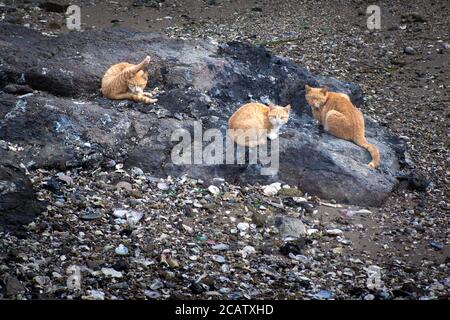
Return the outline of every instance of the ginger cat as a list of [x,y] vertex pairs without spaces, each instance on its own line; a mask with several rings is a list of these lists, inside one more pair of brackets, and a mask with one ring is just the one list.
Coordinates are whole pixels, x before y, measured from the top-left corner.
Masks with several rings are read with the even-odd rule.
[[259,103],[252,102],[241,106],[230,118],[228,122],[229,129],[229,135],[231,139],[241,146],[255,147],[258,145],[263,145],[267,143],[267,137],[272,140],[278,138],[279,129],[288,121],[291,106],[289,104],[285,107],[270,105],[269,106]]
[[314,118],[320,122],[326,131],[339,138],[351,141],[368,150],[373,160],[367,165],[372,168],[377,168],[380,163],[380,154],[378,149],[372,144],[368,143],[365,137],[365,126],[362,112],[353,105],[347,95],[340,93],[330,92],[325,88],[315,88],[305,85],[306,97],[307,102],[311,106]]
[[153,99],[151,94],[143,91],[147,85],[148,75],[147,67],[151,59],[148,55],[141,63],[135,65],[124,62],[113,65],[108,69],[102,79],[101,88],[102,94],[107,98],[116,100],[125,99],[132,100],[136,102],[143,102],[147,104],[155,103],[158,99]]

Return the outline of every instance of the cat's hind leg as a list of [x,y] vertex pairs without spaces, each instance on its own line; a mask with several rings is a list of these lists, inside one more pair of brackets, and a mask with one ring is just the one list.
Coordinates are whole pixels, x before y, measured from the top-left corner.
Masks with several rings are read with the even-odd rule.
[[330,110],[332,111],[327,112],[323,126],[324,126],[324,130],[339,138],[347,140],[351,140],[353,136],[353,129],[352,125],[345,115],[335,110]]

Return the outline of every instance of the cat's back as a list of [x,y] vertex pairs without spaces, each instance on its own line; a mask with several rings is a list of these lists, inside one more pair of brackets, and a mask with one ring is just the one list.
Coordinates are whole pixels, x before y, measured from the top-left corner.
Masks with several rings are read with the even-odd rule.
[[346,113],[353,113],[358,112],[358,110],[352,103],[348,96],[340,93],[331,93],[330,91],[329,96],[330,94],[328,101],[328,110],[326,111],[335,110],[345,114]]
[[243,124],[250,122],[259,121],[263,120],[267,115],[269,109],[266,105],[259,103],[255,102],[251,102],[241,106],[238,110],[236,110],[229,120],[229,126],[233,128],[234,127],[239,127]]

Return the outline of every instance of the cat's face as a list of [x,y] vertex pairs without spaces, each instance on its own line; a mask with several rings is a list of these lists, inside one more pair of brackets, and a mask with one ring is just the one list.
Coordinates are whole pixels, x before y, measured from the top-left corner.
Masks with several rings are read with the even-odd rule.
[[129,80],[127,84],[130,91],[130,92],[140,94],[138,93],[143,93],[144,90],[147,84],[148,78],[148,74],[142,70],[140,70],[140,71],[136,73],[136,75]]
[[290,104],[285,107],[277,106],[271,106],[268,114],[269,122],[274,126],[278,126],[278,127],[287,123],[289,117],[289,113],[291,108]]
[[323,106],[324,105],[326,101],[328,96],[328,92],[326,88],[316,88],[310,87],[307,85],[305,85],[306,98],[307,102],[311,107],[315,108],[319,108]]

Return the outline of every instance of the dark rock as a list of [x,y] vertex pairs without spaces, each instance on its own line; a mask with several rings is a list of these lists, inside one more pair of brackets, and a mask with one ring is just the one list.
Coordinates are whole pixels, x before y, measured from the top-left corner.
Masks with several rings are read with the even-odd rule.
[[[4,62],[0,67],[0,88],[24,78],[27,85],[40,92],[20,99],[7,93],[0,94],[0,139],[25,146],[21,155],[24,163],[30,163],[30,168],[45,168],[96,167],[120,155],[124,155],[126,167],[138,167],[155,177],[176,176],[186,173],[209,183],[216,177],[224,178],[232,183],[268,183],[279,181],[301,187],[302,191],[322,197],[348,203],[375,206],[381,204],[397,183],[396,177],[404,157],[405,145],[371,120],[366,118],[366,134],[369,141],[377,145],[382,155],[382,164],[379,170],[372,170],[367,167],[370,157],[367,151],[350,142],[338,139],[321,131],[314,122],[304,96],[304,84],[327,86],[332,90],[347,93],[356,105],[361,106],[363,102],[361,89],[353,84],[314,75],[285,58],[273,56],[263,48],[236,42],[218,45],[205,41],[188,41],[166,38],[158,34],[134,32],[120,29],[65,34],[55,38],[48,38],[33,30],[8,24],[1,24],[0,40],[4,45],[0,57]],[[171,159],[172,148],[178,143],[169,140],[174,129],[185,128],[192,136],[194,121],[202,122],[203,129],[218,128],[224,135],[229,117],[237,107],[251,99],[264,101],[269,100],[281,105],[292,104],[291,118],[280,136],[280,169],[276,175],[266,176],[260,174],[261,164],[227,165],[175,165]],[[126,101],[111,101],[99,96],[100,78],[109,66],[120,61],[138,62],[147,54],[152,56],[149,87],[159,86],[165,90],[158,97],[158,104],[150,106]],[[82,147],[88,142],[91,148]]]
[[65,4],[55,3],[56,2],[45,1],[47,2],[40,3],[39,6],[42,9],[48,12],[65,13],[69,5]]
[[295,255],[297,255],[302,254],[306,245],[310,242],[308,239],[304,238],[300,238],[300,239],[293,241],[286,242],[281,248],[280,246],[280,252],[284,255],[288,256],[290,252],[291,253]]
[[409,55],[413,55],[417,54],[417,52],[414,48],[410,47],[405,47],[404,49],[404,53]]
[[205,290],[201,283],[193,282],[190,286],[191,292],[195,294],[200,294],[204,292]]
[[11,94],[23,94],[32,93],[33,91],[33,90],[30,86],[26,85],[10,84],[3,88],[4,91]]
[[15,296],[20,293],[24,293],[25,291],[25,287],[19,279],[18,279],[14,276],[9,275],[5,275],[3,281],[5,285],[4,289],[4,293],[6,297],[11,297]]
[[298,238],[306,234],[306,229],[303,223],[300,219],[291,217],[282,216],[278,216],[275,218],[274,225],[279,229],[280,233],[280,234],[283,238],[288,237],[293,237]]
[[39,202],[34,194],[32,184],[23,172],[11,166],[0,164],[0,232],[10,232],[19,236],[23,236],[25,231],[23,226],[29,224],[44,208],[43,204]]
[[401,21],[403,22],[407,22],[412,23],[417,22],[421,23],[426,22],[426,19],[420,14],[416,12],[408,12],[401,15]]
[[118,271],[128,271],[130,266],[127,260],[123,259],[119,259],[112,267],[112,268]]

